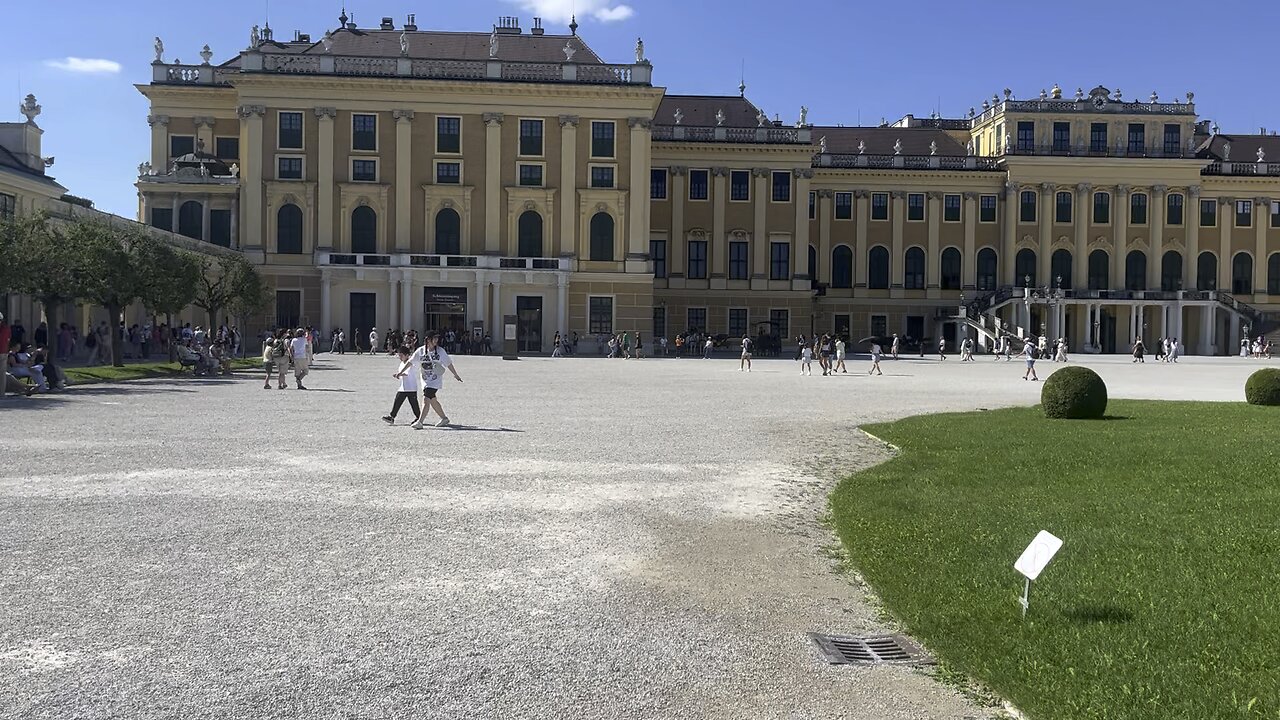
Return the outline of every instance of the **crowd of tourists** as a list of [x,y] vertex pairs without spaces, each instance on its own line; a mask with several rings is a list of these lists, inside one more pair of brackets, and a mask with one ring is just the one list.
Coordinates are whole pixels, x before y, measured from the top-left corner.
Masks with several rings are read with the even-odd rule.
[[[330,339],[330,351],[337,354],[345,354],[348,349],[358,355],[367,354],[378,354],[395,355],[401,346],[416,347],[422,342],[416,330],[408,330],[388,329],[381,333],[375,328],[371,328],[366,332],[358,327],[353,329],[352,337],[348,337],[344,329],[333,330]],[[478,336],[462,331],[446,330],[439,331],[441,347],[447,352],[454,354],[473,355],[486,355],[492,353],[492,338],[488,333]]]
[[1259,336],[1251,340],[1248,338],[1242,338],[1240,346],[1240,357],[1245,357],[1257,359],[1271,359],[1273,347],[1272,341],[1264,336]]

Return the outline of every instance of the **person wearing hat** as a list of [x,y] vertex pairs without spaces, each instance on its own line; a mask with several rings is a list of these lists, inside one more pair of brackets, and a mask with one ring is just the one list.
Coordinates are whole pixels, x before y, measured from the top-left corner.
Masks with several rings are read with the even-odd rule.
[[298,328],[289,344],[289,352],[293,362],[294,374],[297,390],[307,390],[302,383],[303,378],[308,374],[309,356],[309,344],[306,335],[306,329]]

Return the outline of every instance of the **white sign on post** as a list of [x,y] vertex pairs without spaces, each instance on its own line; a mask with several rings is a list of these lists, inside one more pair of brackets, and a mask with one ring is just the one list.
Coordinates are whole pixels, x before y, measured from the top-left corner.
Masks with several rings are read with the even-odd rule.
[[1022,613],[1025,618],[1029,605],[1029,590],[1031,582],[1037,578],[1063,545],[1063,540],[1042,529],[1035,537],[1014,564],[1014,568],[1025,576],[1024,594],[1018,603],[1022,606]]

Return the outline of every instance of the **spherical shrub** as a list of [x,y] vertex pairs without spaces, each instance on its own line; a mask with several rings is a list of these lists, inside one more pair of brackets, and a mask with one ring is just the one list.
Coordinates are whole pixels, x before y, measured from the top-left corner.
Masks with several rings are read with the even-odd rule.
[[1274,368],[1265,368],[1254,372],[1248,379],[1245,386],[1245,394],[1246,400],[1249,404],[1270,406],[1280,406],[1280,369]]
[[1083,419],[1098,419],[1104,416],[1108,400],[1107,389],[1104,381],[1093,371],[1083,366],[1070,366],[1052,373],[1042,387],[1041,405],[1047,418]]

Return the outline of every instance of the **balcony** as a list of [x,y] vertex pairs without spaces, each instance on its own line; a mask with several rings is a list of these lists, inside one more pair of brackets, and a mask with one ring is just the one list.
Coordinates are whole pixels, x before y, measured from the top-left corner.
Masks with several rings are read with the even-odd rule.
[[814,156],[814,167],[845,169],[857,168],[874,169],[942,170],[949,171],[1001,171],[998,158],[967,156],[846,154],[820,153]]
[[1020,156],[1100,157],[1119,158],[1147,158],[1192,159],[1196,157],[1195,151],[1188,147],[1175,147],[1171,145],[1138,147],[1123,144],[1112,147],[1078,144],[1074,146],[1064,146],[1060,144],[1046,145],[1037,145],[1020,143],[1004,149],[1001,155]]
[[806,145],[812,143],[812,132],[810,127],[785,127],[771,123],[763,126],[751,128],[713,126],[655,125],[652,130],[653,141],[696,142],[716,142],[750,144],[795,144]]
[[316,256],[316,265],[323,266],[354,267],[472,269],[567,272],[573,270],[574,258],[568,257],[553,258],[509,257],[482,255],[448,255],[400,253],[390,254],[365,254],[318,252]]
[[1238,162],[1216,161],[1208,164],[1202,171],[1202,175],[1232,175],[1255,176],[1280,176],[1280,163],[1260,162]]

